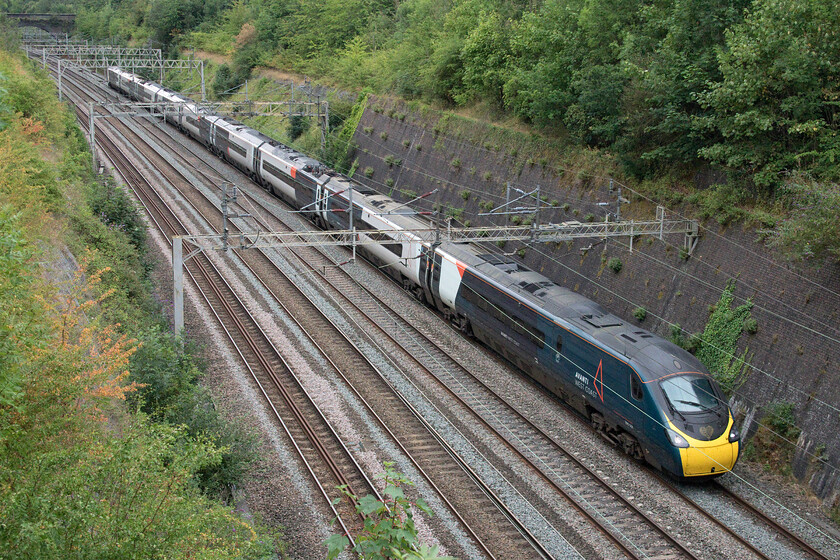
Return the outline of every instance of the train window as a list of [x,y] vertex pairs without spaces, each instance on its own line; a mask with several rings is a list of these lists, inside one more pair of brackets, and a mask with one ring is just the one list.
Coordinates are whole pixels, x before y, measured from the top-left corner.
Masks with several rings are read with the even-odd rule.
[[228,144],[229,144],[229,148],[241,156],[244,157],[246,156],[246,149],[234,143],[229,141]]
[[561,335],[560,337],[559,335],[557,338],[556,347],[556,351],[559,355],[562,351],[562,344],[563,344]]
[[268,162],[263,159],[263,167],[265,171],[269,174],[278,178],[282,178],[282,175],[280,169]]
[[631,374],[631,394],[634,399],[641,401],[643,397],[642,387],[640,382],[636,375]]

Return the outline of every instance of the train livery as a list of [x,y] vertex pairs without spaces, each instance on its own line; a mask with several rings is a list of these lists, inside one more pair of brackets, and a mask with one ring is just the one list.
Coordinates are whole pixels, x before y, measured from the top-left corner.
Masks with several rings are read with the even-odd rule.
[[474,243],[428,243],[403,234],[399,240],[383,232],[428,228],[429,223],[392,199],[335,172],[319,162],[232,119],[210,113],[189,98],[115,67],[106,69],[109,86],[138,101],[179,103],[177,110],[166,110],[165,119],[247,174],[261,186],[299,210],[320,228],[345,229],[349,228],[351,189],[353,224],[360,236],[381,236],[375,245],[362,245],[358,249],[420,299],[442,313],[450,322],[502,355],[585,417],[602,435],[636,459],[642,460],[678,478],[702,479],[730,471],[739,457],[740,436],[723,392],[699,360],[676,345],[624,321],[583,296],[558,285],[512,259],[488,251]]

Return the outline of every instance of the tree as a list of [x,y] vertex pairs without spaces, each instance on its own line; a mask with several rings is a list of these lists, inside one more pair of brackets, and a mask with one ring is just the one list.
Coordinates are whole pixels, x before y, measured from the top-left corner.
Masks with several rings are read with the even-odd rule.
[[784,175],[798,168],[809,169],[824,177],[836,178],[839,174],[835,161],[840,155],[840,106],[840,67],[835,62],[840,59],[840,15],[833,0],[757,0],[743,24],[735,26],[726,32],[726,46],[719,55],[722,80],[700,97],[702,106],[714,110],[705,123],[722,136],[721,140],[699,152],[705,157],[728,168],[747,172],[755,185],[770,193],[782,182]]
[[840,184],[821,184],[811,181],[797,181],[782,187],[782,194],[794,202],[795,206],[790,217],[784,220],[775,233],[770,245],[777,247],[788,257],[795,260],[814,259],[818,260],[829,259],[840,263],[840,194]]

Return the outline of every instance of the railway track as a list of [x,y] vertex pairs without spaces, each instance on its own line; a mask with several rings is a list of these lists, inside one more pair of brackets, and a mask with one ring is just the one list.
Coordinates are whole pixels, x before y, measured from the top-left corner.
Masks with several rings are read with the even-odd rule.
[[[473,518],[478,514],[480,524],[489,527],[495,527],[495,534],[499,537],[499,527],[510,526],[502,540],[516,544],[503,548],[501,557],[511,556],[520,558],[537,557],[547,558],[551,556],[516,518],[492,492],[470,470],[469,465],[446,446],[445,441],[430,428],[408,402],[400,399],[396,393],[391,394],[397,397],[391,401],[395,408],[406,408],[413,411],[415,422],[406,422],[404,415],[399,424],[404,435],[394,437],[417,466],[425,465],[446,479],[450,485],[461,488],[462,501],[468,502],[461,508],[470,510]],[[346,353],[339,359],[343,364],[352,364],[357,371],[368,367],[367,376],[375,372],[371,365],[356,348],[355,355]],[[306,322],[308,328],[304,329],[310,337],[313,332],[329,332],[329,329],[316,329],[318,314],[312,314]],[[230,294],[216,297],[211,303],[213,308],[226,307]],[[245,321],[246,309],[239,301],[232,315]],[[213,283],[199,278],[197,282],[202,290],[213,292]],[[474,533],[473,536],[490,558],[494,556]],[[164,170],[162,165],[156,165],[157,170],[165,175],[178,171],[173,169]],[[438,442],[438,446],[429,446],[429,436]],[[172,235],[183,233],[179,229],[170,228]],[[462,473],[452,468],[453,459],[456,467],[460,467]],[[496,507],[487,508],[488,498]],[[245,325],[247,330],[254,331],[253,325]],[[467,489],[475,487],[471,495]],[[110,137],[104,141],[110,144]],[[310,441],[319,439],[309,437]],[[355,493],[355,487],[349,487]],[[255,358],[260,353],[254,352]],[[474,484],[469,484],[471,478]]]
[[[242,358],[326,500],[330,505],[344,533],[351,539],[363,530],[363,521],[356,513],[353,505],[345,500],[333,501],[342,496],[337,486],[343,486],[356,495],[372,494],[381,499],[379,492],[297,379],[293,370],[250,314],[247,308],[217,269],[206,257],[197,256],[187,268],[187,272]],[[176,215],[157,194],[143,172],[119,146],[111,131],[101,126],[98,143],[145,208],[150,218],[167,238],[188,232]],[[76,112],[83,123],[87,120],[87,113],[77,105]]]
[[[310,271],[331,284],[338,294],[355,294],[344,299],[342,305],[353,308],[372,325],[394,324],[389,333],[381,328],[379,332],[417,358],[417,362],[451,397],[455,399],[525,461],[593,523],[604,527],[605,532],[618,548],[630,557],[643,558],[694,558],[694,554],[639,508],[624,498],[596,473],[569,453],[550,437],[541,431],[453,358],[370,292],[359,286],[348,274],[327,274],[326,270],[336,270],[336,263],[317,251],[310,251],[303,256],[301,251],[297,251],[301,263],[306,263]],[[812,558],[827,558],[770,519],[767,524],[784,535],[792,543]],[[694,504],[708,519],[730,534],[758,558],[769,558],[698,505]],[[380,402],[396,407],[399,403],[379,396]],[[747,504],[742,506],[756,516],[764,514]],[[391,387],[391,398],[402,399]],[[403,407],[411,408],[411,404],[403,400]],[[742,500],[733,494],[731,500]],[[404,440],[411,447],[410,438]],[[353,370],[363,370],[356,365]]]

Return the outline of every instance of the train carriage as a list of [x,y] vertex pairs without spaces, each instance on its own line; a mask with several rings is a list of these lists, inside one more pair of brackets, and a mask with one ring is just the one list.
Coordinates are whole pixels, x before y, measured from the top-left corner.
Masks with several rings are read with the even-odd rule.
[[[692,355],[660,337],[630,325],[588,299],[503,256],[488,253],[475,244],[430,244],[411,239],[409,230],[427,227],[425,223],[402,205],[327,169],[323,164],[269,138],[241,123],[195,109],[178,119],[183,130],[247,173],[321,227],[340,229],[349,228],[349,194],[353,190],[353,224],[360,236],[380,236],[379,243],[358,249],[450,321],[503,356],[587,418],[600,433],[634,457],[645,460],[678,477],[710,477],[731,470],[738,458],[740,437],[723,393],[701,363]],[[117,68],[108,68],[108,84],[135,99],[147,101],[170,93]],[[391,230],[395,234],[375,233],[371,230]]]

